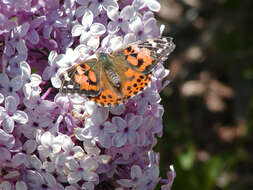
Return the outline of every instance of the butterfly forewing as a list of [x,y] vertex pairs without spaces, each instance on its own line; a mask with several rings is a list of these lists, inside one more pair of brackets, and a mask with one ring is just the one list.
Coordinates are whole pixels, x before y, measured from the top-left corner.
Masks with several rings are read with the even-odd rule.
[[64,72],[60,75],[60,78],[62,82],[61,90],[60,91],[64,93],[76,93],[83,94],[89,97],[94,97],[99,95],[101,90],[100,83],[100,77],[99,73],[101,69],[101,64],[97,64],[97,59],[91,59],[84,62],[82,62],[73,66]]
[[141,41],[133,43],[123,49],[116,52],[115,51],[115,55],[120,54],[124,55],[125,56],[126,64],[135,69],[136,71],[141,72],[146,74],[151,72],[158,63],[164,61],[170,53],[174,50],[175,46],[176,45],[172,42],[172,38],[159,38],[155,39],[149,39],[145,41]]

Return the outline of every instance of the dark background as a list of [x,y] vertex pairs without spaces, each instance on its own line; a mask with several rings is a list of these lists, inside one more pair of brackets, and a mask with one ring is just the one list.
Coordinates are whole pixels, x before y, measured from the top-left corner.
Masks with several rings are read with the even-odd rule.
[[173,185],[172,190],[249,190],[253,189],[253,140],[252,136],[253,130],[253,6],[253,0],[161,0],[161,10],[156,16],[159,23],[166,26],[163,36],[172,36],[176,45],[176,49],[170,56],[165,65],[171,72],[168,78],[172,82],[161,93],[163,103],[165,110],[164,117],[164,134],[154,149],[160,152],[160,165],[162,178],[166,178],[166,173],[169,169],[169,165],[173,164],[177,174]]

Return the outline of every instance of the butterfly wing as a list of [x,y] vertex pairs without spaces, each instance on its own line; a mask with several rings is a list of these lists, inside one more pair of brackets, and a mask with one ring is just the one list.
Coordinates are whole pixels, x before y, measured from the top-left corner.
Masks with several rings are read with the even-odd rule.
[[122,97],[120,101],[124,102],[144,90],[151,81],[152,75],[152,71],[158,63],[166,60],[168,55],[174,50],[175,46],[176,45],[172,42],[172,38],[166,38],[160,39],[151,39],[146,41],[133,43],[128,46],[113,53],[110,57],[112,63],[115,69],[115,71],[120,77],[120,86],[119,90]]
[[99,95],[101,91],[100,82],[100,77],[101,65],[97,63],[97,59],[92,59],[85,61],[75,65],[70,68],[61,74],[60,77],[62,84],[60,91],[60,92],[65,93],[74,93],[83,94],[87,96],[88,97],[94,97]]
[[120,50],[116,51],[113,55],[113,57],[118,56],[116,55],[121,55],[125,56],[125,61],[127,65],[137,71],[145,74],[150,73],[159,62],[162,62],[166,60],[168,55],[174,50],[175,46],[175,45],[172,40],[174,39],[168,37],[167,38],[163,38],[149,39],[145,41],[140,41],[133,43],[126,47]]

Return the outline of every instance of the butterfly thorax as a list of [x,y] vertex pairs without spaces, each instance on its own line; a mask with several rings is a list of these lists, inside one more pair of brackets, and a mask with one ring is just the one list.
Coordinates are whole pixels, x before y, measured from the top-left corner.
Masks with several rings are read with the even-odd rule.
[[119,88],[120,86],[120,78],[116,71],[115,70],[110,58],[108,54],[103,53],[99,53],[101,54],[98,54],[98,59],[101,63],[104,70],[106,74],[106,75],[111,83],[112,83],[114,87]]

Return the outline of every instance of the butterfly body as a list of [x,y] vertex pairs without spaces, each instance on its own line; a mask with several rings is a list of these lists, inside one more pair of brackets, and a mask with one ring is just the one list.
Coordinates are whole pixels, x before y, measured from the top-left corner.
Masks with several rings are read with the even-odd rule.
[[97,53],[95,59],[90,59],[76,64],[60,75],[62,82],[61,92],[66,93],[73,93],[84,94],[91,100],[104,107],[112,107],[127,101],[130,98],[141,92],[151,81],[152,71],[158,63],[164,61],[168,55],[168,54],[172,52],[175,46],[171,38],[158,38],[134,43],[124,48],[114,52],[111,54],[101,53]]

